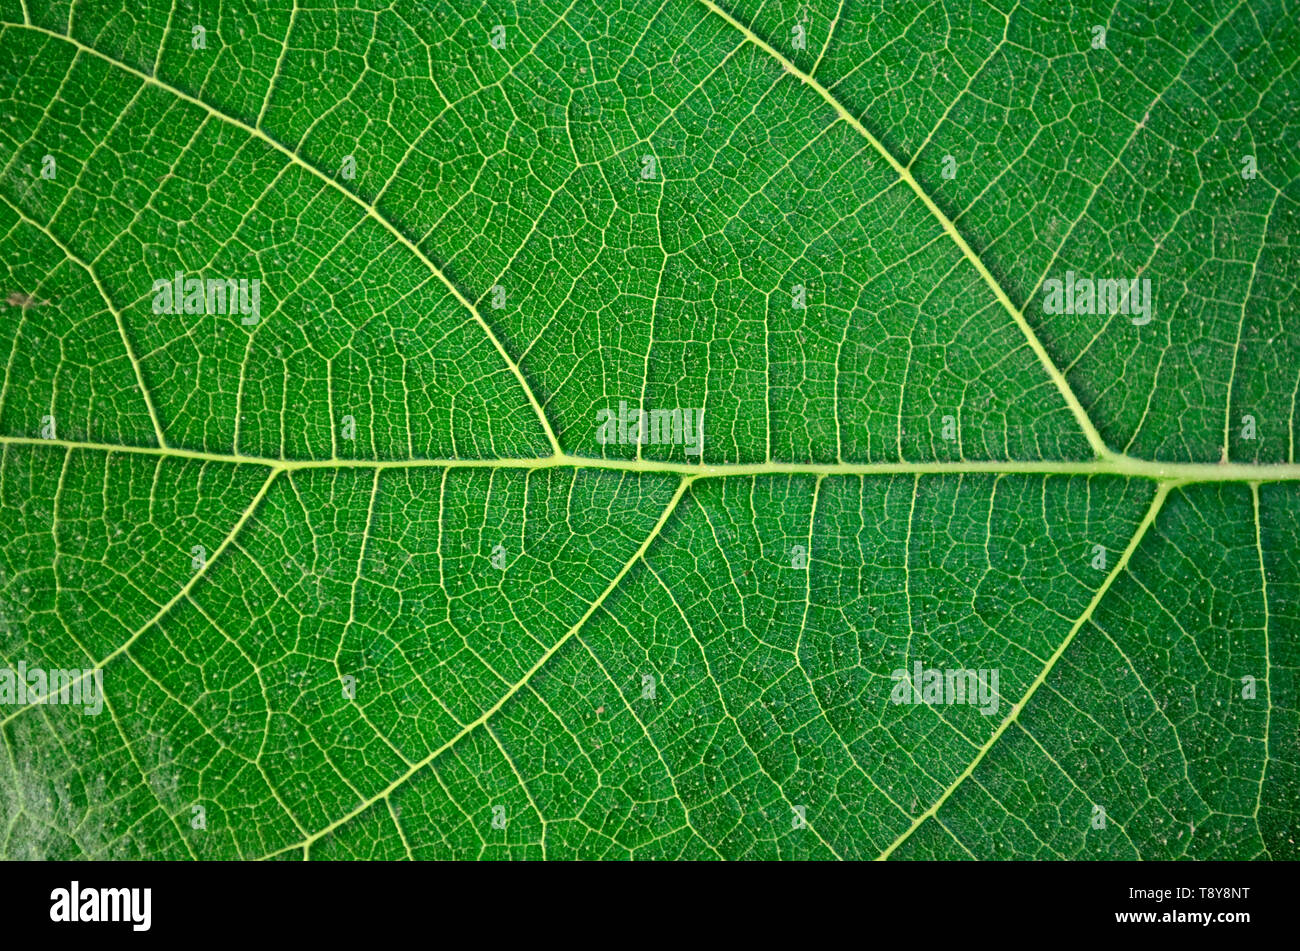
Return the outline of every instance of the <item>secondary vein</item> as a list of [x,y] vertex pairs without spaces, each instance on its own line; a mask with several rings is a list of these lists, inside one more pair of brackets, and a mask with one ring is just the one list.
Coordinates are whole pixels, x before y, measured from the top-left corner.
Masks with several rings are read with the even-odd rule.
[[1113,455],[1070,386],[1019,309],[1012,302],[1001,285],[951,221],[940,209],[912,175],[856,117],[826,88],[712,0],[699,0],[709,9],[744,34],[746,38],[779,62],[788,73],[809,87],[831,106],[839,116],[866,139],[874,149],[922,202],[976,270],[1021,331],[1074,416],[1081,430],[1098,458],[1105,459]]
[[475,319],[521,386],[538,419],[544,433],[554,450],[560,451],[557,437],[533,389],[524,376],[520,367],[510,356],[503,343],[476,307],[430,258],[375,207],[302,158],[297,152],[281,143],[263,131],[217,109],[208,103],[79,41],[72,36],[29,24],[6,22],[0,25],[33,31],[67,43],[116,67],[145,83],[155,86],[204,110],[215,119],[239,129],[269,146],[355,204],[435,274],[453,296]]
[[878,861],[886,859],[928,819],[934,816],[953,793],[972,773],[1001,736],[1017,720],[1021,712],[1038,689],[1044,682],[1079,630],[1087,623],[1115,580],[1125,569],[1132,555],[1153,523],[1174,483],[1165,482],[1158,485],[1151,505],[1122,554],[1085,609],[1025,693],[963,771],[959,774],[930,807],[914,819],[910,826],[878,857]]

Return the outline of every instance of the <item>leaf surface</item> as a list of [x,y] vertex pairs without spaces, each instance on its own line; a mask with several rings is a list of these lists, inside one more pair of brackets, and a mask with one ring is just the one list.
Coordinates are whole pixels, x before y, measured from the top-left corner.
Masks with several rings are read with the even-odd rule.
[[[103,670],[102,713],[41,697],[0,704],[0,854],[12,858],[1295,858],[1300,789],[1300,468],[1297,464],[1300,27],[1291,2],[1147,5],[788,2],[429,4],[58,3],[0,0],[0,292],[7,357],[0,397],[0,669]],[[1151,280],[1151,322],[1115,313],[1048,313],[1046,282],[1066,276]],[[155,281],[191,277],[260,281],[259,312],[158,313]],[[608,441],[599,420],[620,406],[704,413],[702,453],[686,439]],[[982,695],[897,702],[914,671],[977,676]]]

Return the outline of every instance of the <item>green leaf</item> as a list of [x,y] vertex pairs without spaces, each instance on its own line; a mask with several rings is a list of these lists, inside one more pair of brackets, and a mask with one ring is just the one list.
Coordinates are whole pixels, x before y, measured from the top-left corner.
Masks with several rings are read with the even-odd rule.
[[[462,4],[59,3],[0,0],[0,322],[7,350],[0,395],[0,855],[13,858],[1085,858],[1295,858],[1300,791],[1300,466],[1296,461],[1300,288],[1300,23],[1290,2],[1163,4],[741,2]],[[1121,280],[1152,292],[1089,310],[1082,287]],[[659,412],[650,442],[628,435],[623,407]],[[236,282],[196,298],[183,306],[190,279]],[[1054,280],[1081,303],[1052,309]]]

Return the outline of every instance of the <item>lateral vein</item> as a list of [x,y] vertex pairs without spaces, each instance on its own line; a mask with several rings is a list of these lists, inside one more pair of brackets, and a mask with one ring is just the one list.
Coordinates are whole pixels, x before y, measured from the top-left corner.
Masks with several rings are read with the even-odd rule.
[[934,202],[912,175],[856,117],[826,88],[712,0],[699,0],[709,9],[741,32],[753,43],[777,60],[787,72],[814,91],[835,110],[838,115],[866,139],[873,148],[922,202],[976,270],[1021,331],[1074,416],[1076,421],[1097,457],[1104,459],[1113,455],[1070,386],[1019,309],[1012,302],[1002,287],[952,222]]
[[77,255],[45,226],[33,219],[12,203],[1,193],[0,200],[25,222],[38,230],[65,255],[67,259],[82,268],[89,277],[115,320],[128,360],[133,368],[137,384],[150,417],[159,449],[166,450],[167,444],[157,412],[143,376],[142,366],[131,345],[121,313],[114,304],[92,266]]
[[510,356],[500,339],[476,307],[430,258],[377,209],[265,132],[217,109],[208,103],[79,41],[72,36],[30,24],[6,22],[0,25],[33,31],[65,42],[118,68],[143,82],[163,90],[204,110],[215,119],[239,129],[270,147],[354,203],[424,264],[444,285],[455,298],[475,319],[517,380],[537,416],[546,437],[555,451],[560,452],[558,439],[532,388],[524,376],[520,367]]
[[1158,485],[1151,505],[1122,554],[1085,609],[1022,697],[969,763],[930,807],[914,819],[910,826],[887,848],[878,856],[878,860],[885,860],[928,819],[934,816],[957,788],[967,779],[1006,730],[1017,721],[1020,713],[1048,676],[1084,624],[1088,622],[1117,577],[1125,570],[1131,557],[1157,516],[1170,490],[1177,483],[1163,482]]
[[[183,599],[189,594],[215,561],[235,540],[258,507],[282,469],[273,469],[225,538],[184,586],[146,622],[142,625],[124,642],[96,664],[94,669],[101,669],[130,648],[144,633],[165,616]],[[0,722],[0,728],[6,725],[25,711],[44,702],[49,694],[20,707]],[[84,673],[69,684],[78,683],[86,677]]]
[[343,816],[304,839],[285,846],[262,857],[267,858],[298,849],[309,850],[313,843],[346,823],[380,801],[386,801],[391,794],[418,772],[429,765],[468,734],[487,723],[490,718],[531,681],[533,677],[563,645],[573,638],[591,616],[597,611],[635,563],[642,558],[666,523],[693,479],[684,477],[653,527],[639,547],[574,625],[548,649],[518,681],[490,707],[439,747],[411,766],[376,795],[362,802]]

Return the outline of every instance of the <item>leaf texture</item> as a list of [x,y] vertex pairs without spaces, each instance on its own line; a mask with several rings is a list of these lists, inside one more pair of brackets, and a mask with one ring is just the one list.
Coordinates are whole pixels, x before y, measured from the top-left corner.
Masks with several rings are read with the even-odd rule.
[[[1300,854],[1300,469],[1295,454],[1300,366],[1300,23],[1294,3],[801,2],[740,0],[288,3],[0,0],[0,326],[7,355],[0,395],[0,669],[102,671],[102,712],[37,695],[0,699],[0,855],[9,858],[1297,858]],[[1048,287],[1066,276],[1151,282],[1150,321],[1115,312],[1050,313]],[[158,312],[158,280],[258,280],[258,311]],[[607,438],[620,405],[701,417],[703,440]],[[971,672],[981,696],[898,701],[926,671]]]

